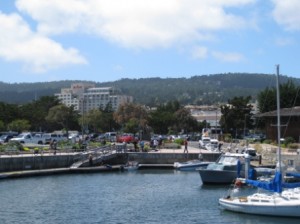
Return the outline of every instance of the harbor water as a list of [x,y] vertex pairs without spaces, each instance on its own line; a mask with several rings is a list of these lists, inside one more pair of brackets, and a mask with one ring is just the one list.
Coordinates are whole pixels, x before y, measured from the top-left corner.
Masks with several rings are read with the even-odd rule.
[[148,169],[129,172],[118,172],[83,174],[58,175],[12,179],[4,179],[0,181],[0,224],[20,223],[25,224],[67,224],[95,224],[99,223],[110,224],[145,223],[161,223],[165,224],[182,223],[244,223],[249,224],[256,223],[290,223],[299,223],[299,219],[291,218],[279,218],[241,214],[220,210],[218,206],[218,199],[226,194],[229,186],[202,186],[198,172],[186,172],[171,170],[152,170]]

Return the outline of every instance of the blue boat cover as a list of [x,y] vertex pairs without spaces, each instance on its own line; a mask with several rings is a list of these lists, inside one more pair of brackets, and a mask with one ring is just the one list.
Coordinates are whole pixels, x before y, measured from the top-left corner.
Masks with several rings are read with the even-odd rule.
[[291,176],[300,178],[300,173],[288,172],[290,173],[286,173],[286,176]]
[[280,172],[276,172],[274,177],[272,181],[268,182],[253,180],[246,179],[246,183],[250,185],[264,189],[269,191],[281,193],[282,191],[282,174]]
[[238,178],[241,177],[241,169],[242,167],[241,162],[238,158],[237,163],[237,176]]

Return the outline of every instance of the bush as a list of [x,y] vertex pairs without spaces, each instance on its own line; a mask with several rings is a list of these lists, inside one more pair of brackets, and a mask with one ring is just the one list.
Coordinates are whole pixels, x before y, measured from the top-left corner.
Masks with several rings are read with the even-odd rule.
[[23,150],[25,151],[29,151],[31,150],[27,147],[24,147]]
[[284,141],[284,145],[286,145],[286,146],[290,144],[295,142],[294,138],[292,137],[286,137]]
[[300,146],[296,143],[290,143],[288,146],[288,148],[293,149],[298,149],[299,147]]
[[272,144],[273,142],[271,141],[273,140],[267,139],[262,142],[265,144]]
[[184,141],[184,139],[176,139],[175,138],[174,143],[181,145],[183,145]]
[[11,149],[13,148],[20,151],[24,150],[23,145],[21,143],[14,141],[10,142],[9,142],[5,145],[5,149]]

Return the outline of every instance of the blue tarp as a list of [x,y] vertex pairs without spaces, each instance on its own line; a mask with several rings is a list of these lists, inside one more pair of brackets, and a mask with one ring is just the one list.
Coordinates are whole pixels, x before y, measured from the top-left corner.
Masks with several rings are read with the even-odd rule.
[[300,187],[300,182],[296,182],[294,183],[282,183],[282,187],[285,188],[295,188]]
[[286,173],[286,176],[291,176],[300,178],[300,173],[296,173],[292,172],[294,173]]
[[240,161],[238,158],[237,165],[237,176],[238,178],[242,176],[240,176],[241,172],[241,168],[242,166]]
[[274,192],[278,192],[278,193],[282,192],[282,183],[281,178],[282,180],[282,174],[280,172],[276,172],[273,180],[269,182],[260,181],[252,180],[248,180],[247,178],[246,183],[248,184],[257,187]]

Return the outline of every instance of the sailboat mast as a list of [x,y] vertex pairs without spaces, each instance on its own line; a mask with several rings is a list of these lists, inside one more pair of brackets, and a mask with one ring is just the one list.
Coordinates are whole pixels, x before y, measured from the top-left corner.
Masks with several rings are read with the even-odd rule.
[[278,168],[281,173],[281,146],[280,142],[281,136],[281,128],[280,111],[280,97],[279,80],[279,65],[276,65],[276,77],[277,100],[277,140],[278,144],[277,155]]

